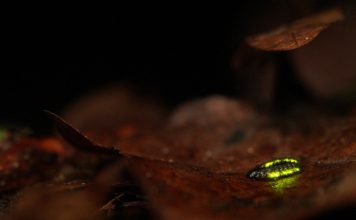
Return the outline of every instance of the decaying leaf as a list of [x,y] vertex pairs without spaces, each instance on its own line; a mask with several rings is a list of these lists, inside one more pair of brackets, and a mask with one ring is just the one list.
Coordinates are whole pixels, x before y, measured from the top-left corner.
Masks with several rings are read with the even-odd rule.
[[320,13],[312,16],[301,19],[291,24],[286,26],[282,26],[270,32],[260,34],[253,36],[247,37],[247,43],[251,46],[255,48],[260,50],[273,51],[283,51],[292,50],[300,47],[312,41],[314,38],[318,36],[320,32],[326,28],[331,24],[344,18],[343,14],[341,10],[336,8],[326,11]]
[[[74,147],[78,152],[68,156],[58,165],[60,172],[53,177],[64,175],[64,178],[47,178],[50,184],[36,183],[40,185],[20,191],[5,215],[9,219],[87,219],[140,218],[147,215],[151,218],[168,219],[300,219],[315,217],[328,212],[353,209],[356,201],[356,119],[354,115],[342,117],[307,114],[294,117],[277,118],[269,117],[256,113],[251,107],[236,100],[216,96],[186,104],[173,113],[167,123],[149,131],[139,132],[133,136],[119,135],[116,131],[103,133],[94,131],[89,135],[97,140],[104,140],[105,145],[93,141],[55,114],[47,112],[54,121],[62,137]],[[303,171],[287,178],[265,181],[252,180],[246,176],[248,172],[262,162],[285,156],[298,158]],[[72,175],[64,168],[81,161],[88,165],[92,159],[96,165],[98,160],[113,161],[102,168],[77,167],[82,175]],[[13,180],[20,181],[29,173],[29,169],[43,169],[43,164],[39,167],[33,166],[28,162],[23,164],[26,170]],[[32,163],[39,164],[44,157],[40,156]],[[84,175],[87,169],[91,169],[92,175]],[[51,145],[39,149],[50,151]],[[25,186],[23,182],[16,187]]]
[[49,116],[56,122],[56,126],[58,130],[66,140],[67,140],[75,146],[79,148],[84,151],[94,152],[99,153],[101,152],[106,153],[116,154],[118,153],[117,149],[108,147],[102,146],[88,139],[84,136],[81,136],[80,132],[76,129],[75,129],[58,116],[55,114],[49,111],[45,111],[45,113]]
[[58,140],[52,138],[36,139],[29,137],[24,137],[10,141],[2,140],[0,144],[0,192],[3,192],[20,188],[33,183],[49,175],[54,170],[58,160],[64,154],[64,150]]
[[[194,103],[185,107],[185,112],[199,112],[203,114],[219,114],[222,118],[218,121],[212,121],[208,124],[197,122],[195,117],[189,119],[183,113],[184,120],[194,120],[190,128],[184,126],[159,128],[161,130],[133,138],[113,140],[112,145],[120,146],[121,161],[125,161],[128,171],[138,180],[151,210],[162,219],[279,219],[283,218],[302,219],[319,215],[329,210],[353,207],[356,201],[356,121],[354,117],[338,118],[308,116],[303,120],[290,118],[280,121],[275,119],[259,120],[252,130],[248,127],[231,126],[230,122],[223,117],[235,117],[222,114],[225,108],[219,110],[208,104],[211,100],[207,99],[205,104]],[[282,156],[292,156],[300,159],[304,171],[297,175],[273,181],[255,181],[246,177],[247,172],[261,162]],[[66,129],[61,131],[66,139],[67,134],[72,134],[68,141],[73,144],[84,143],[72,140],[85,138],[81,133],[69,131],[76,130],[62,120],[56,120],[57,126]],[[235,140],[227,142],[236,133],[236,128],[246,134]],[[173,121],[179,121],[179,113],[175,113]],[[235,114],[242,114],[236,110]],[[81,145],[76,148],[83,149]]]

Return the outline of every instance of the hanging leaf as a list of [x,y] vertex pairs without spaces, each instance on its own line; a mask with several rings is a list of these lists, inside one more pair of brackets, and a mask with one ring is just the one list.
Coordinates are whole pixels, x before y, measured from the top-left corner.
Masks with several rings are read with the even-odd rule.
[[263,33],[253,36],[247,37],[247,43],[251,46],[255,48],[260,50],[271,51],[286,51],[296,49],[305,45],[315,39],[319,35],[321,31],[325,29],[331,24],[337,21],[343,20],[344,16],[341,10],[336,8],[308,17],[299,20],[286,26],[282,26],[274,30],[269,32]]

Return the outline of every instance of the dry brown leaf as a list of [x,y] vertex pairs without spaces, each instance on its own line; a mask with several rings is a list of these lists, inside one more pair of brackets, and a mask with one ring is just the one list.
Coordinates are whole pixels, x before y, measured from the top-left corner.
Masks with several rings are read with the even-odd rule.
[[[120,146],[120,151],[123,155],[122,159],[127,161],[128,167],[138,180],[153,212],[163,219],[302,219],[319,215],[334,209],[346,209],[356,203],[356,122],[355,118],[337,118],[308,116],[296,119],[290,118],[281,121],[256,119],[259,123],[251,131],[249,127],[239,127],[239,117],[230,114],[242,114],[237,110],[228,115],[224,114],[225,108],[217,110],[215,105],[208,105],[212,101],[208,99],[187,106],[173,115],[174,121],[179,120],[180,113],[186,123],[193,126],[164,127],[152,133],[125,139],[118,139],[110,144]],[[304,171],[298,175],[274,181],[255,181],[247,178],[246,173],[257,164],[280,156],[291,156],[300,158]],[[186,112],[208,114],[213,118],[217,115],[221,117],[219,121],[212,120],[208,123],[203,123],[207,118],[187,117]],[[236,129],[244,133],[231,141],[231,136],[236,136]],[[226,118],[236,118],[235,126]],[[65,136],[69,134],[80,135],[80,133],[66,132]],[[67,139],[76,144],[81,142],[73,142],[74,137]],[[223,101],[225,106],[235,106]]]
[[251,46],[259,50],[274,51],[283,51],[292,50],[300,47],[312,41],[323,30],[333,23],[342,20],[344,16],[341,10],[336,8],[326,11],[320,13],[312,16],[301,19],[291,24],[286,26],[282,26],[272,31],[248,37],[246,42]]
[[0,143],[0,192],[17,189],[33,183],[51,175],[58,163],[58,159],[64,151],[58,141],[54,139],[46,138],[42,140],[26,137],[8,144]]

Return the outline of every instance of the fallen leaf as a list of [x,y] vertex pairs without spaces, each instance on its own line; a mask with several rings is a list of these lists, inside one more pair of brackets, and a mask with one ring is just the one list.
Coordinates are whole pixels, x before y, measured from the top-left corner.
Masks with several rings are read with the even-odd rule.
[[59,142],[47,139],[37,139],[29,137],[23,137],[6,143],[2,142],[0,145],[1,152],[0,157],[0,192],[4,192],[17,189],[34,183],[51,175],[51,174],[56,168],[59,159],[64,151]]
[[[209,125],[197,123],[195,116],[189,119],[183,114],[185,123],[190,124],[189,120],[195,121],[190,128],[185,127],[163,128],[157,132],[125,140],[121,139],[112,144],[120,147],[121,159],[127,162],[127,167],[131,174],[137,178],[150,207],[153,212],[162,219],[279,219],[283,218],[300,219],[321,215],[329,210],[352,206],[356,201],[356,178],[355,174],[356,164],[356,121],[355,117],[343,118],[317,117],[309,115],[305,120],[288,118],[276,123],[276,119],[266,120],[260,120],[248,136],[243,138],[233,144],[225,142],[234,134],[236,128],[228,120],[212,121]],[[270,181],[257,181],[249,179],[246,175],[249,170],[262,162],[281,156],[292,156],[300,159],[303,173],[286,178]],[[217,110],[216,106],[193,103],[185,107],[185,112],[200,112],[204,115],[211,112],[212,108],[216,110],[215,114],[219,114],[224,108]],[[72,134],[68,141],[74,144],[83,143],[92,143],[94,141],[78,142],[74,140],[86,138],[79,132],[66,131],[62,130],[65,138],[67,134]],[[56,120],[57,126],[73,130],[64,120]],[[168,151],[159,152],[165,146]],[[179,115],[175,114],[174,119],[178,121]],[[78,149],[84,148],[77,145]],[[62,126],[57,124],[67,124]],[[303,130],[308,127],[308,131]]]

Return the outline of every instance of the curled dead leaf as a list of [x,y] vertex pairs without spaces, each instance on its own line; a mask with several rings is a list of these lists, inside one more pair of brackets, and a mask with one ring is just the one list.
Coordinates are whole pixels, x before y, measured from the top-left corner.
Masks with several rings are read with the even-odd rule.
[[310,42],[318,36],[320,32],[326,28],[331,24],[337,21],[343,20],[344,16],[341,10],[336,8],[330,10],[322,12],[318,14],[298,20],[289,25],[280,27],[272,31],[248,37],[246,42],[251,46],[259,50],[272,51],[286,51],[295,49],[305,45]]

